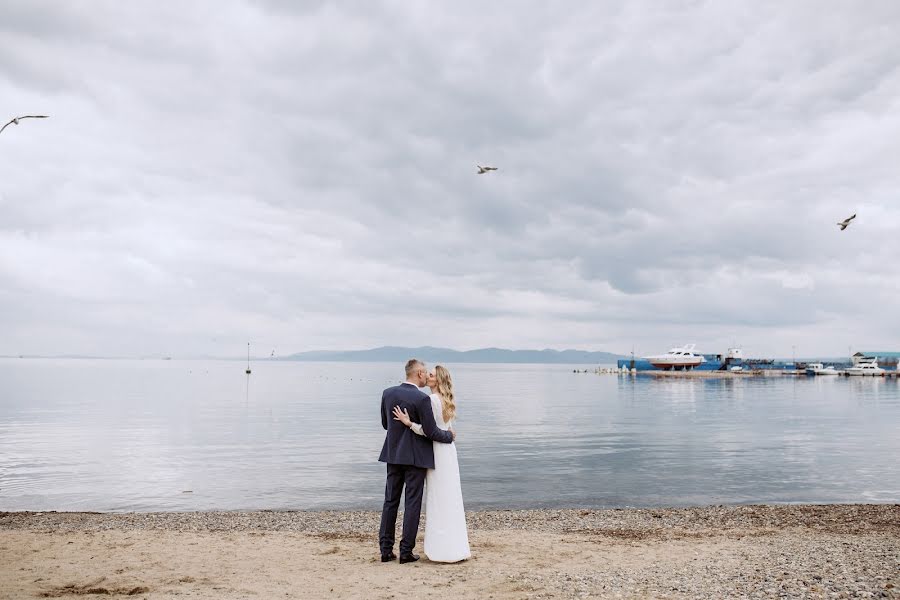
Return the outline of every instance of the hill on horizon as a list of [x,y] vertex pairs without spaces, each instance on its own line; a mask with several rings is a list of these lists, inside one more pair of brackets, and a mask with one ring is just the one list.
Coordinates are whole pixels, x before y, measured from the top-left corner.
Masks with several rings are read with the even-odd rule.
[[292,354],[274,360],[353,362],[404,362],[411,358],[417,358],[429,363],[439,362],[458,363],[535,363],[558,364],[591,364],[612,363],[625,356],[607,352],[574,350],[515,350],[496,348],[486,348],[464,351],[426,346],[414,348],[389,346],[365,350],[337,351],[311,351]]

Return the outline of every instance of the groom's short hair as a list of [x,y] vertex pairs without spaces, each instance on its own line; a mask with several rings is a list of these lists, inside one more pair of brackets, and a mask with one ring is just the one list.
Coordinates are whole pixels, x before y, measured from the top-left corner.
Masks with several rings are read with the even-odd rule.
[[424,368],[424,363],[417,359],[410,359],[406,364],[405,371],[407,378],[411,377],[419,367]]

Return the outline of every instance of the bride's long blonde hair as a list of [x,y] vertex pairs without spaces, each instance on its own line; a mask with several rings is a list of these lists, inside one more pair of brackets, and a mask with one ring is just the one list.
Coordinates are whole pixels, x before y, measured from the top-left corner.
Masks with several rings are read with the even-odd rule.
[[451,377],[449,371],[444,367],[440,365],[435,365],[435,376],[437,383],[437,392],[441,398],[442,406],[442,416],[445,423],[449,423],[456,417],[456,405],[454,399],[453,386]]

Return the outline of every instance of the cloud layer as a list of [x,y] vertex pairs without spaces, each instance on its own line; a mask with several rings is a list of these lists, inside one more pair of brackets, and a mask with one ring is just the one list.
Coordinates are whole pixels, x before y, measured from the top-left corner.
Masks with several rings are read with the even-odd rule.
[[[900,169],[900,5],[894,2],[822,3],[570,3],[564,12],[547,3],[458,3],[441,7],[394,2],[302,3],[267,1],[199,2],[177,7],[148,2],[76,4],[11,0],[0,23],[0,108],[5,114],[48,113],[52,118],[8,127],[0,140],[0,354],[45,353],[235,355],[247,340],[280,351],[398,345],[542,347],[654,352],[687,340],[710,352],[738,342],[752,355],[843,354],[847,348],[896,349],[900,335]],[[475,162],[497,164],[499,172],[477,177]],[[860,216],[841,234],[834,223],[855,212]]]

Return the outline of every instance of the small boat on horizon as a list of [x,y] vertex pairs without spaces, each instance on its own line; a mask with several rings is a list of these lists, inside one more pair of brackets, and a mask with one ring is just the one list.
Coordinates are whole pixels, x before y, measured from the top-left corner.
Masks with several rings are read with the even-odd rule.
[[703,356],[694,352],[695,344],[686,344],[685,346],[672,348],[665,354],[652,356],[642,357],[642,360],[646,360],[655,368],[666,370],[672,369],[677,370],[689,370],[699,366],[707,361]]

